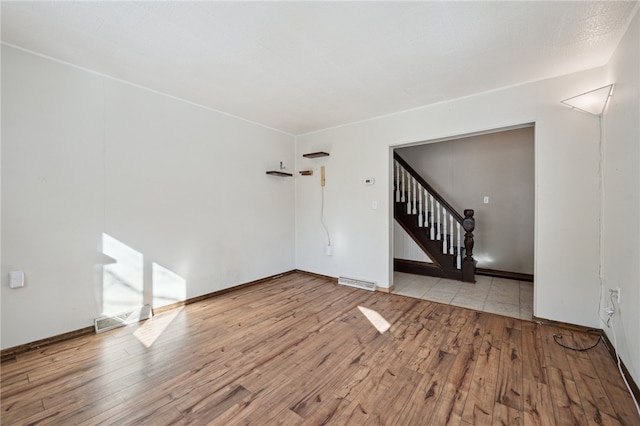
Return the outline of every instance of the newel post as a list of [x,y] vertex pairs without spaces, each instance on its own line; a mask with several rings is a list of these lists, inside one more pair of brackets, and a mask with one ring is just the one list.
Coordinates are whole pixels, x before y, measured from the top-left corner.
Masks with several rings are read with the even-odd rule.
[[474,209],[466,209],[464,212],[464,218],[462,222],[462,225],[465,231],[464,245],[465,247],[465,256],[462,267],[463,277],[463,282],[475,282],[475,261],[473,258],[474,239],[473,232],[475,228]]

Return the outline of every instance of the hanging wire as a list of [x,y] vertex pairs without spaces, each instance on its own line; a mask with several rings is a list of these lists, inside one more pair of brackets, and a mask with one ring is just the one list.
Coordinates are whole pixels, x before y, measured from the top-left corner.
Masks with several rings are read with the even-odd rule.
[[328,240],[328,245],[330,246],[331,245],[331,241],[329,232],[327,227],[324,221],[324,186],[322,186],[321,189],[321,216],[320,214],[321,223],[326,232]]
[[[603,266],[604,260],[604,253],[602,237],[604,226],[604,221],[600,219],[600,231],[598,234],[599,260],[598,271],[598,275],[600,287],[600,291],[598,305],[598,314],[601,321],[605,322],[602,317],[603,308],[604,276]],[[602,115],[598,116],[599,132],[599,139],[598,143],[599,149],[598,177],[600,181],[598,183],[601,200],[604,199],[604,182],[603,178],[604,174],[604,155],[603,134]],[[604,203],[601,203],[600,210],[600,218],[604,217]],[[607,327],[609,327],[611,317],[610,315],[606,321]]]
[[580,352],[587,351],[596,347],[602,339],[602,338],[601,334],[593,345],[585,348],[576,347],[572,347],[564,344],[560,342],[560,339],[564,338],[562,334],[557,333],[553,335],[554,341],[560,346],[564,348]]

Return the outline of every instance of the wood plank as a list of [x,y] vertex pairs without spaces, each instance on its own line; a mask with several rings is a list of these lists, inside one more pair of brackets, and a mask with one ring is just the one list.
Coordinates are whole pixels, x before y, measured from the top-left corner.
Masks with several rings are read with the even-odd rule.
[[369,414],[366,410],[360,403],[343,399],[338,410],[338,415],[328,424],[343,425],[362,425],[367,424]]
[[397,373],[386,368],[383,370],[377,370],[365,380],[362,385],[361,391],[351,402],[345,409],[350,413],[358,414],[358,418],[366,423],[369,423],[369,418],[375,411],[378,405],[384,403],[389,395],[389,392],[396,377]]
[[[615,417],[616,413],[610,401],[587,352],[567,350],[567,355],[573,377],[581,398],[581,403],[584,408],[587,419],[590,424],[603,424],[604,419],[608,417]],[[593,341],[597,339],[591,338],[585,346],[580,338],[576,338],[571,331],[565,333],[571,337],[572,347],[589,347],[593,345]],[[607,422],[607,424],[620,424],[616,419],[615,423]]]
[[343,399],[330,392],[323,395],[321,399],[317,399],[317,403],[315,409],[309,413],[301,424],[304,425],[323,425],[329,423],[340,415],[339,411],[342,406],[343,408]]
[[523,379],[532,381],[538,383],[547,384],[545,358],[542,346],[542,339],[539,332],[540,325],[533,323],[522,323],[522,345],[523,367]]
[[10,424],[17,423],[22,419],[41,415],[41,413],[45,411],[45,408],[42,399],[37,399],[28,400],[22,403],[6,404],[2,404],[2,413],[0,417],[5,424]]
[[429,368],[416,388],[411,399],[407,403],[398,418],[398,424],[420,424],[431,419],[434,414],[440,395],[447,382],[447,377],[449,374],[455,359],[455,355],[439,350],[437,354],[433,357]]
[[375,408],[369,419],[373,419],[376,423],[392,425],[393,424],[402,424],[400,417],[402,416],[404,408],[411,399],[419,384],[423,380],[423,375],[407,368],[401,368],[398,372],[390,387],[387,397],[379,404]]
[[200,392],[196,395],[187,394],[178,404],[177,408],[183,415],[187,421],[195,421],[202,418],[209,419],[217,418],[233,407],[252,395],[247,389],[240,385],[230,385],[218,391],[213,392],[209,394]]
[[[238,406],[236,410],[230,410],[215,419],[216,424],[256,424],[260,425],[267,424],[299,424],[303,419],[288,408],[293,393],[301,387],[308,386],[313,382],[305,382],[311,378],[304,379],[299,377],[293,380],[281,374],[273,375],[269,374],[265,376],[258,374],[264,378],[261,386],[256,387],[250,386],[255,397],[244,404]],[[248,382],[244,376],[241,380],[243,384]]]
[[464,343],[458,352],[442,392],[439,398],[431,422],[438,424],[459,424],[462,419],[464,409],[478,358],[478,354],[481,346],[484,335],[482,331],[484,321],[488,316],[476,313],[470,316],[470,321],[465,325],[466,332],[462,333],[461,338]]
[[496,399],[497,402],[520,412],[523,410],[522,385],[522,346],[521,331],[509,327],[505,327],[503,337],[500,363],[498,373]]
[[524,411],[523,415],[524,419],[523,425],[527,426],[532,425],[552,425],[555,423],[549,388],[547,384],[534,381],[527,378],[523,380],[523,397]]
[[500,403],[496,401],[494,408],[492,421],[492,425],[499,426],[521,426],[523,423],[522,412],[511,407]]
[[501,351],[504,319],[494,315],[490,315],[487,320],[482,342],[471,381],[467,398],[463,411],[462,421],[472,424],[491,424],[497,386],[497,378],[501,360]]
[[[351,382],[351,377],[361,372],[363,368],[370,369],[363,361],[363,347],[354,347],[350,352],[337,357],[334,363],[323,362],[320,375],[316,371],[312,371],[307,374],[314,380],[314,386],[308,388],[296,395],[289,408],[307,421],[315,419],[324,422],[335,416],[334,410],[340,405],[345,406],[349,401],[343,402],[344,396],[338,392],[343,391],[352,392],[353,388],[345,389],[345,382]],[[323,368],[328,365],[332,368]]]
[[[601,343],[592,350],[587,352],[592,363],[600,383],[604,389],[614,410],[616,420],[625,425],[633,425],[640,424],[640,417],[637,413],[634,403],[617,367],[616,362],[612,359],[604,345]],[[583,343],[587,338],[582,336]]]
[[575,382],[570,377],[570,373],[553,367],[547,369],[551,394],[551,400],[554,412],[555,423],[559,425],[582,425],[587,423],[584,412]]

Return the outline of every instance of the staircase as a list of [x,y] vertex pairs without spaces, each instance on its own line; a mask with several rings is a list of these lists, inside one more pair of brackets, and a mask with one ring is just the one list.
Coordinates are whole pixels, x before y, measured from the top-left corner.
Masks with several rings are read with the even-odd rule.
[[[429,256],[433,263],[420,265],[421,274],[453,279],[466,282],[475,282],[475,261],[473,257],[473,231],[475,227],[474,211],[470,209],[464,210],[464,218],[460,214],[398,155],[394,151],[394,216],[396,220],[412,238],[421,249]],[[396,262],[395,270],[403,271],[402,262]]]

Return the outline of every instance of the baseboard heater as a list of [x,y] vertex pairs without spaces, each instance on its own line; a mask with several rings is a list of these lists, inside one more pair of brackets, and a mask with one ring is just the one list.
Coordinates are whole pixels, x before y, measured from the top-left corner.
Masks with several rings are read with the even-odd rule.
[[338,280],[338,284],[353,287],[367,290],[372,291],[376,291],[376,283],[374,282],[362,280],[343,276],[339,276]]
[[95,319],[94,324],[96,333],[100,333],[140,321],[148,319],[152,317],[152,310],[150,305],[144,305],[141,307],[115,315],[102,317]]

